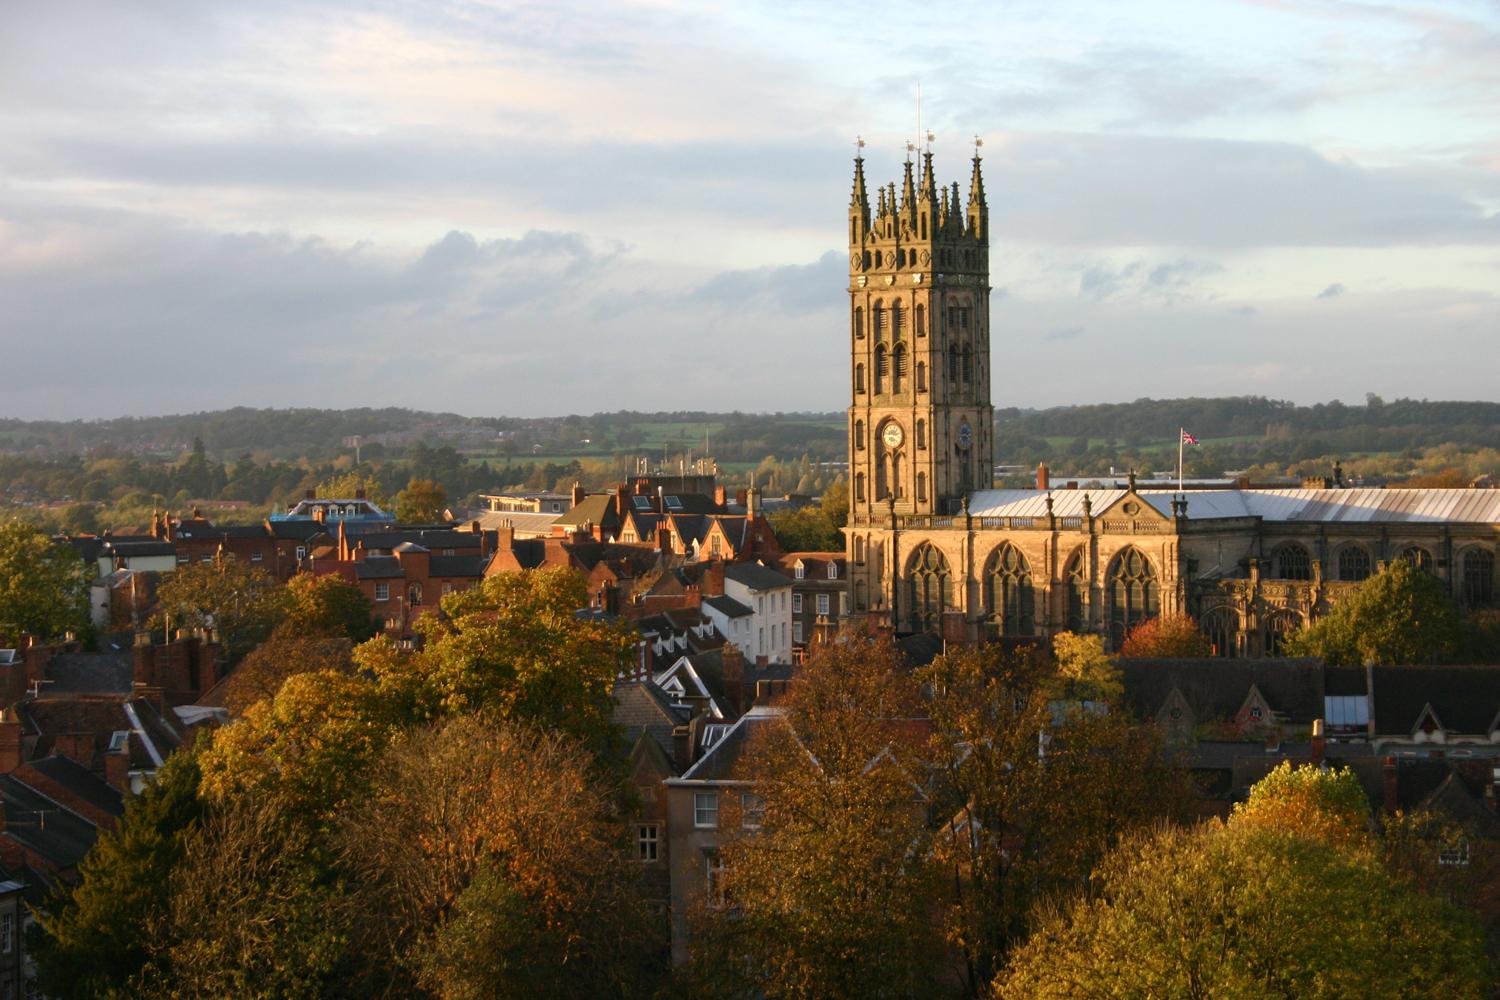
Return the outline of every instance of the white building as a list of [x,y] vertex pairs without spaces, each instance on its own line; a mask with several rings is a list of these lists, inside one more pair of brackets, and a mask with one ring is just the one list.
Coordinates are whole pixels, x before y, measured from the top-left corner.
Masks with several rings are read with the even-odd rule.
[[759,563],[736,563],[726,566],[724,574],[725,594],[751,611],[748,633],[749,643],[740,647],[748,660],[765,656],[769,662],[788,663],[792,661],[792,579]]

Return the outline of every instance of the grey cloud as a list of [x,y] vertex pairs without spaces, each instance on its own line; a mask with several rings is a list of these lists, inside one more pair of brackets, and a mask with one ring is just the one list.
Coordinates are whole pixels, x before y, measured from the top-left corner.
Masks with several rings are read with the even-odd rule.
[[1191,287],[1197,280],[1224,271],[1223,267],[1216,262],[1189,258],[1180,258],[1149,265],[1145,259],[1136,259],[1118,268],[1106,261],[1089,265],[1083,269],[1080,276],[1079,293],[1081,297],[1099,302],[1125,295],[1134,295],[1168,303],[1177,302],[1192,297]]
[[1258,314],[1258,310],[1254,307],[1250,306],[1241,306],[1230,310],[1230,314],[1242,318],[1253,318]]
[[1315,296],[1318,299],[1331,299],[1341,295],[1346,291],[1345,286],[1341,283],[1334,283],[1327,286]]
[[845,255],[840,251],[828,251],[814,263],[722,272],[704,283],[690,294],[693,300],[729,308],[741,308],[752,302],[772,308],[800,311],[842,303],[839,289],[846,282]]
[[1063,328],[1053,330],[1044,335],[1044,340],[1049,341],[1060,341],[1076,339],[1084,335],[1085,331],[1084,327],[1074,326],[1072,327]]

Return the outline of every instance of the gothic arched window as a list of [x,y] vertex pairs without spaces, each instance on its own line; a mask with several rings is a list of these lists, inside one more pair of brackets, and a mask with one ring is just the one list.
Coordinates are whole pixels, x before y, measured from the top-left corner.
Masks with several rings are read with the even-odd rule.
[[1371,572],[1371,561],[1369,553],[1363,546],[1356,543],[1347,545],[1340,550],[1338,557],[1338,576],[1341,581],[1362,581],[1369,577]]
[[893,369],[894,375],[892,391],[896,393],[904,392],[908,365],[906,344],[898,342],[893,351]]
[[854,310],[853,319],[853,334],[856,339],[863,339],[865,335],[863,316],[863,308],[857,305]]
[[1273,572],[1275,578],[1289,580],[1308,580],[1312,579],[1310,554],[1306,548],[1297,543],[1286,543],[1275,550]]
[[939,629],[943,611],[952,605],[952,579],[945,556],[930,544],[924,543],[918,548],[909,565],[909,612],[914,629],[935,633]]
[[874,334],[877,339],[883,337],[885,333],[885,309],[882,301],[877,300],[873,307],[873,316]]
[[918,392],[927,392],[927,368],[925,362],[919,361],[915,364],[916,382],[916,388]]
[[926,433],[926,424],[924,419],[917,419],[915,426],[915,445],[918,450],[923,450],[927,448]]
[[861,394],[865,393],[865,367],[863,363],[858,363],[855,369],[855,392]]
[[1034,634],[1034,593],[1029,563],[1014,545],[1005,543],[991,555],[986,567],[984,581],[989,633],[992,637],[1007,636],[1030,636]]
[[914,309],[914,327],[916,335],[920,337],[926,335],[925,305],[918,303]]
[[1131,628],[1159,614],[1159,586],[1153,569],[1148,559],[1137,549],[1130,547],[1121,552],[1116,558],[1108,575],[1111,642],[1117,649]]
[[959,369],[960,365],[958,349],[956,345],[951,345],[948,354],[948,363],[947,380],[950,387],[956,387],[958,383]]
[[1493,553],[1484,548],[1472,547],[1465,552],[1462,559],[1462,597],[1464,605],[1470,608],[1482,607],[1493,603],[1494,595],[1495,560]]
[[863,420],[856,420],[854,430],[854,448],[858,451],[862,451],[866,449],[865,436],[865,426]]
[[899,338],[903,332],[903,313],[901,301],[897,300],[891,304],[891,323],[894,337]]
[[1400,558],[1408,563],[1418,570],[1427,573],[1432,573],[1432,559],[1430,553],[1424,548],[1420,546],[1409,546],[1401,552]]
[[1078,634],[1088,629],[1089,618],[1088,609],[1090,586],[1084,551],[1079,550],[1067,565],[1065,582],[1066,610],[1067,629]]
[[1201,616],[1200,621],[1201,630],[1209,640],[1213,656],[1224,658],[1234,658],[1237,654],[1238,613],[1231,607],[1221,606],[1210,610]]
[[1283,607],[1270,612],[1264,619],[1264,642],[1265,656],[1278,657],[1286,655],[1286,643],[1290,636],[1302,627],[1302,617],[1295,611]]
[[874,389],[875,395],[883,394],[886,390],[886,383],[889,373],[889,358],[884,344],[878,344],[875,350],[875,368]]

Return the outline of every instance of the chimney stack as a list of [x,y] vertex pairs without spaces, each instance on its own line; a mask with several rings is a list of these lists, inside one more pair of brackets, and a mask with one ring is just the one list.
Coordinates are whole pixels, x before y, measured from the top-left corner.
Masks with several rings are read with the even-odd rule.
[[586,494],[580,482],[575,481],[572,486],[571,497],[572,507],[577,507],[584,501]]
[[1038,464],[1036,475],[1036,487],[1038,491],[1046,491],[1050,489],[1050,472],[1048,467],[1044,462]]

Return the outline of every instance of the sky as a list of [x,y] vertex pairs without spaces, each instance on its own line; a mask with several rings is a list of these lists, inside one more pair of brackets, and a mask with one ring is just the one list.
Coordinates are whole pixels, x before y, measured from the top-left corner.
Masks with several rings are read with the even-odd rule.
[[916,129],[931,130],[939,181],[967,183],[973,138],[980,136],[991,217],[993,401],[1027,407],[1179,396],[1262,395],[1304,403],[1366,396],[1500,400],[1500,0],[1405,3],[1305,0],[785,4],[744,0],[320,2],[316,0],[5,0],[0,22],[0,416],[88,419],[250,406],[401,406],[485,416],[533,416],[613,410],[828,411],[848,405],[846,222],[855,138],[863,136],[870,180],[895,180]]

